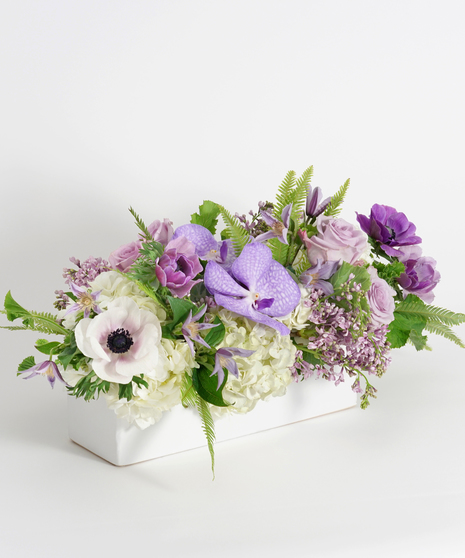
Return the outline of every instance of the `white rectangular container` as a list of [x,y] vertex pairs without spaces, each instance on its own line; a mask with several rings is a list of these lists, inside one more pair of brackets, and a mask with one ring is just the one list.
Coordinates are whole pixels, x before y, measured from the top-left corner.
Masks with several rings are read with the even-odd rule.
[[[164,413],[160,421],[154,425],[142,430],[115,415],[114,411],[108,409],[104,398],[89,402],[69,396],[68,401],[68,427],[71,440],[114,465],[124,466],[207,445],[199,418],[193,409],[186,409],[179,405]],[[357,399],[348,382],[335,387],[333,383],[325,380],[309,380],[291,384],[285,396],[259,402],[253,411],[244,415],[235,415],[215,421],[216,442],[224,441],[315,417],[355,406]]]

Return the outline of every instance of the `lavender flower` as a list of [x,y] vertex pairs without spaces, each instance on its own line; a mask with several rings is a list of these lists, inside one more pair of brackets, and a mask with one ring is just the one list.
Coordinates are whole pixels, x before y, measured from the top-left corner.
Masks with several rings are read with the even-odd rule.
[[413,245],[421,243],[421,238],[415,235],[416,231],[415,225],[408,220],[404,213],[399,212],[395,209],[389,206],[374,204],[371,209],[370,217],[365,216],[357,213],[357,220],[365,233],[380,244],[385,253],[391,256],[399,256],[403,251],[395,247]]
[[100,274],[107,271],[112,271],[109,262],[100,258],[90,257],[82,263],[77,259],[71,256],[70,261],[78,268],[77,270],[64,268],[63,276],[65,279],[67,284],[69,285],[73,283],[78,286],[85,287],[89,287],[91,282]]
[[321,189],[317,186],[314,190],[310,185],[307,197],[306,206],[306,214],[307,216],[315,218],[322,213],[323,213],[330,203],[331,201],[331,197],[326,198],[323,202],[320,203],[322,197],[322,193]]
[[84,318],[88,318],[92,310],[97,314],[101,313],[101,310],[96,303],[96,301],[101,292],[99,291],[92,293],[86,289],[78,286],[71,282],[70,287],[73,293],[77,298],[77,300],[74,304],[70,306],[65,314],[65,316],[71,313],[83,311],[84,313]]
[[257,242],[245,246],[241,254],[234,262],[229,274],[214,261],[208,263],[205,272],[205,285],[209,292],[214,295],[217,304],[252,320],[269,326],[275,329],[282,335],[288,335],[291,331],[283,324],[269,316],[284,316],[293,310],[300,301],[300,289],[283,266],[274,260],[270,248]]
[[285,244],[288,244],[287,237],[292,209],[292,202],[284,208],[281,215],[282,222],[277,219],[267,211],[261,210],[261,214],[263,219],[268,226],[271,227],[271,230],[256,237],[254,241],[263,242],[272,238],[278,238],[279,241]]
[[29,379],[38,375],[45,376],[53,389],[56,378],[67,385],[58,369],[57,365],[53,361],[49,360],[35,365],[28,369],[21,372],[21,374],[25,374],[30,373],[29,376],[24,376],[23,379]]
[[195,352],[194,347],[192,340],[193,340],[203,345],[208,348],[211,348],[199,334],[200,331],[216,327],[220,324],[216,324],[198,323],[199,319],[204,315],[207,309],[207,306],[203,306],[205,307],[192,318],[192,310],[190,310],[188,317],[184,323],[181,330],[184,337],[191,350],[192,356],[195,356]]
[[310,268],[300,275],[300,282],[307,288],[319,289],[326,295],[331,295],[334,291],[332,284],[327,280],[334,274],[338,266],[338,261],[330,261],[323,263],[324,260],[318,259],[316,265]]
[[223,368],[225,368],[237,378],[239,377],[239,372],[237,364],[233,358],[233,356],[248,357],[252,355],[255,351],[231,347],[225,347],[217,350],[215,357],[215,366],[211,376],[218,374],[218,390],[224,380],[224,372]]

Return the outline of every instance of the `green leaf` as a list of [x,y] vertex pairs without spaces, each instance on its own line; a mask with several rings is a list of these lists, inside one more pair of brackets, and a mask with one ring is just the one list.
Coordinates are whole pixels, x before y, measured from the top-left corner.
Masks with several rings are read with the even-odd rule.
[[411,294],[406,297],[404,301],[396,305],[396,311],[400,311],[406,314],[410,314],[424,317],[429,322],[439,322],[449,326],[458,325],[465,322],[465,314],[457,313],[441,308],[425,304],[420,298]]
[[415,347],[417,351],[424,350],[427,346],[427,336],[422,335],[418,333],[414,328],[410,332],[409,339]]
[[152,239],[152,236],[148,230],[148,229],[143,221],[131,206],[129,209],[130,212],[133,216],[136,222],[136,224],[143,234],[144,238],[149,241],[153,240]]
[[226,233],[233,242],[234,248],[238,257],[249,240],[249,234],[241,225],[237,218],[232,216],[233,215],[222,206],[218,205],[220,212],[222,218],[226,226]]
[[4,307],[6,311],[8,320],[13,321],[18,318],[26,316],[30,313],[18,304],[13,298],[9,290],[5,297],[4,303]]
[[281,215],[283,210],[287,205],[293,201],[294,188],[296,181],[296,175],[295,171],[290,170],[286,175],[280,186],[278,188],[278,193],[276,197],[276,202],[274,205],[274,213],[278,219]]
[[128,401],[129,401],[133,398],[132,382],[131,382],[127,384],[119,384],[119,399],[124,399],[124,398]]
[[199,206],[199,213],[195,213],[191,215],[191,223],[194,224],[200,225],[206,228],[214,235],[216,232],[216,227],[218,222],[217,218],[220,212],[219,205],[211,201],[204,200],[202,205]]
[[215,324],[219,324],[215,328],[211,328],[208,332],[204,339],[207,344],[211,347],[215,347],[223,341],[226,331],[224,324],[217,315],[212,323]]
[[229,404],[225,402],[222,396],[222,391],[227,380],[228,374],[227,370],[225,368],[225,378],[218,389],[218,379],[216,375],[211,376],[211,372],[206,367],[202,366],[197,369],[193,369],[192,380],[193,385],[198,394],[206,401],[216,406],[223,407],[229,406]]
[[104,381],[97,377],[94,371],[90,372],[79,380],[74,387],[69,387],[68,390],[70,394],[76,397],[84,397],[85,401],[89,401],[99,396],[100,392],[108,393],[110,386],[110,382]]
[[291,200],[293,204],[292,209],[291,218],[297,221],[300,215],[304,209],[312,176],[313,176],[313,166],[309,166],[303,173],[301,177],[297,180],[294,191],[292,195],[292,200]]
[[344,261],[340,268],[329,280],[334,287],[335,295],[336,296],[340,290],[342,285],[343,285],[349,280],[349,276],[353,273],[354,277],[351,282],[361,284],[361,289],[367,292],[371,285],[371,278],[366,268],[359,266],[354,266]]
[[40,339],[36,341],[35,348],[40,352],[47,355],[50,355],[55,348],[61,345],[61,343],[56,341],[50,342],[44,339]]
[[30,357],[26,357],[19,365],[18,368],[18,372],[22,372],[29,369],[34,366],[36,364],[35,360],[33,356],[28,356]]
[[183,379],[181,386],[181,402],[184,407],[196,407],[196,402],[197,394],[193,386],[191,376],[187,373],[185,373]]
[[188,315],[190,310],[192,310],[194,315],[198,309],[193,303],[186,299],[175,298],[169,295],[167,298],[173,313],[173,320],[168,326],[171,330],[179,323],[185,321]]
[[414,338],[418,343],[418,337],[421,336],[422,332],[426,325],[427,321],[425,317],[420,315],[405,313],[396,309],[394,313],[394,321],[389,324],[389,330],[387,338],[393,348],[399,348],[405,345],[407,341],[411,336],[412,331],[416,332],[413,336],[412,342],[414,342]]
[[435,334],[440,335],[454,343],[460,347],[465,349],[465,345],[459,337],[446,325],[440,323],[428,322],[426,326],[425,325],[425,330],[431,333]]
[[342,209],[342,204],[347,193],[350,183],[350,179],[347,179],[343,185],[339,189],[333,197],[332,195],[331,201],[324,213],[325,216],[331,216],[335,217],[339,215]]
[[41,332],[41,333],[52,334],[67,335],[69,331],[57,323],[57,318],[53,314],[29,311],[20,306],[13,298],[9,290],[5,298],[5,309],[9,322],[19,318],[23,318],[23,328]]
[[138,376],[134,376],[132,379],[133,382],[139,387],[143,387],[148,388],[149,386],[148,382],[144,380],[143,375],[143,373],[140,377]]

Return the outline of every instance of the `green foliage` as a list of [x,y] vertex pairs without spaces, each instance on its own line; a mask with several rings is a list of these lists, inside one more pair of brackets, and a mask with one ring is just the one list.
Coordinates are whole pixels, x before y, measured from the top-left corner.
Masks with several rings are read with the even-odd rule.
[[310,183],[313,175],[313,166],[310,166],[305,170],[300,178],[296,182],[295,190],[294,190],[291,201],[293,204],[291,216],[292,219],[297,220],[300,215],[305,207],[307,197]]
[[331,201],[323,214],[327,216],[337,217],[340,213],[342,209],[342,204],[347,193],[350,183],[350,179],[347,179],[343,185],[339,189],[333,197],[332,195]]
[[210,451],[212,471],[214,480],[214,453],[215,433],[214,422],[208,405],[195,390],[193,386],[191,377],[186,373],[185,373],[181,387],[181,400],[184,407],[189,407],[196,408],[199,414],[202,424],[202,428],[205,434],[209,451]]
[[200,225],[206,228],[214,235],[216,232],[216,227],[218,222],[217,218],[220,212],[219,205],[211,201],[204,200],[203,204],[199,208],[199,213],[195,213],[191,215],[191,223],[194,224]]
[[101,392],[107,393],[110,388],[110,382],[102,380],[96,376],[95,372],[91,371],[91,372],[79,380],[74,387],[69,387],[67,388],[70,394],[76,397],[83,397],[87,402],[99,396]]
[[405,313],[396,309],[394,313],[394,320],[389,325],[389,330],[387,338],[393,348],[399,348],[405,345],[410,338],[417,348],[422,342],[418,339],[422,336],[422,332],[426,325],[427,320],[424,316],[413,314]]
[[57,348],[62,346],[62,344],[56,341],[50,342],[44,339],[38,339],[36,342],[35,347],[38,351],[44,354],[48,355],[55,354],[55,351]]
[[427,336],[421,335],[416,329],[412,329],[409,336],[408,341],[412,343],[415,347],[417,351],[423,350],[424,349],[428,349],[427,344]]
[[30,357],[27,357],[19,364],[18,369],[18,373],[24,372],[24,371],[29,369],[34,366],[36,364],[35,360],[33,356],[28,356]]
[[226,332],[224,324],[217,315],[212,323],[214,324],[218,324],[217,327],[210,329],[204,339],[207,344],[211,347],[215,347],[220,344],[223,340]]
[[69,366],[72,366],[73,369],[77,370],[81,369],[84,365],[86,365],[89,359],[81,353],[76,344],[75,336],[74,332],[69,332],[67,337],[62,345],[63,349],[57,356],[57,361],[62,364],[65,369]]
[[[48,334],[68,335],[68,331],[57,322],[57,317],[51,314],[29,311],[20,306],[13,298],[10,291],[6,294],[4,305],[8,321],[13,321],[19,318],[23,319],[21,327],[16,326],[16,329],[26,329]],[[4,329],[14,329],[9,327],[4,327]]]
[[144,284],[148,284],[152,291],[155,291],[159,284],[155,271],[157,261],[163,253],[164,249],[160,243],[154,240],[149,240],[151,241],[144,242],[139,250],[139,255],[137,259],[131,267],[130,271],[127,275],[133,280],[139,281]]
[[225,234],[233,241],[234,248],[237,256],[239,256],[245,246],[248,242],[249,238],[249,234],[241,225],[237,218],[235,217],[228,211],[222,206],[218,205],[219,210],[222,218],[226,226]]
[[129,384],[119,384],[119,391],[118,395],[119,399],[125,399],[129,401],[132,399],[133,395],[132,382],[127,383]]
[[376,261],[371,264],[377,269],[378,276],[386,281],[389,285],[398,290],[399,286],[397,280],[401,274],[405,272],[405,265],[401,262],[396,260],[391,263],[385,264],[381,262]]
[[296,175],[295,171],[289,171],[279,187],[274,206],[274,214],[279,218],[283,210],[288,204],[292,202],[294,189],[296,182]]
[[405,300],[396,306],[396,310],[405,314],[411,314],[425,317],[429,322],[442,323],[449,326],[465,323],[465,314],[455,313],[449,310],[425,304],[420,298],[410,293]]
[[333,275],[329,280],[334,288],[334,296],[342,295],[342,292],[351,274],[354,276],[351,281],[351,284],[356,283],[361,285],[361,289],[366,292],[371,287],[371,279],[369,273],[365,267],[351,265],[347,262],[343,262],[342,266]]
[[431,333],[443,336],[444,337],[457,345],[462,348],[465,348],[465,344],[461,340],[451,329],[450,327],[441,323],[437,322],[428,322],[426,326],[425,325],[425,330]]
[[136,224],[141,231],[145,240],[150,241],[152,240],[152,236],[148,230],[148,229],[143,221],[131,206],[129,209],[130,212],[133,216],[135,220]]
[[192,378],[192,382],[195,390],[201,397],[203,399],[209,403],[216,406],[223,407],[229,406],[229,404],[223,400],[222,392],[227,380],[228,374],[227,370],[224,370],[225,374],[224,380],[218,388],[218,379],[216,375],[211,376],[211,371],[202,365],[201,368],[193,369]]
[[190,310],[192,310],[194,316],[199,310],[195,304],[186,299],[182,299],[169,296],[167,298],[171,308],[173,314],[173,318],[172,323],[168,324],[168,328],[171,332],[177,324],[182,323],[186,320]]

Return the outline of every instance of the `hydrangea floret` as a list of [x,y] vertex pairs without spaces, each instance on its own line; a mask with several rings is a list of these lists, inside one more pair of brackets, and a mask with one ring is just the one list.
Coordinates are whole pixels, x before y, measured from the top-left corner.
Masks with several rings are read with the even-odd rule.
[[441,277],[434,258],[423,255],[415,225],[401,212],[391,206],[376,204],[355,216],[361,228],[339,217],[349,181],[324,200],[322,190],[311,186],[312,168],[307,168],[299,179],[291,170],[280,185],[274,202],[259,202],[257,211],[250,210],[251,220],[205,199],[191,219],[175,228],[169,218],[152,215],[148,225],[130,208],[138,229],[125,245],[116,248],[105,258],[69,259],[76,268],[63,270],[66,288],[55,290],[57,315],[26,310],[7,292],[3,312],[10,323],[5,329],[34,331],[60,339],[38,339],[34,348],[47,357],[37,365],[33,356],[26,357],[18,366],[18,374],[27,379],[43,375],[53,387],[57,379],[65,385],[69,395],[89,400],[102,397],[117,416],[142,429],[151,427],[169,410],[178,405],[195,407],[200,416],[213,462],[214,418],[251,412],[260,401],[285,395],[288,384],[314,378],[339,384],[349,379],[363,409],[378,392],[372,382],[386,374],[393,350],[410,343],[418,350],[429,349],[427,334],[436,333],[465,348],[451,327],[465,322],[465,315],[430,305]]

